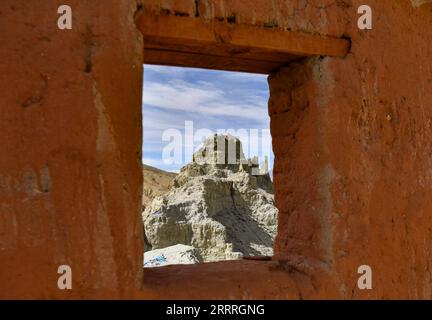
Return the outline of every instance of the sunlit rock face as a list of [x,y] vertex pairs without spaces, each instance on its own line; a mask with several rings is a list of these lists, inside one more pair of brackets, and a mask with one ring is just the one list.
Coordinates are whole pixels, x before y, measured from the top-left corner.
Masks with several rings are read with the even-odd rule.
[[[188,245],[197,249],[204,262],[238,259],[244,256],[268,256],[273,254],[273,241],[276,235],[277,225],[277,210],[275,206],[271,179],[268,172],[264,173],[254,161],[245,159],[242,151],[240,139],[227,135],[209,137],[201,149],[194,154],[194,160],[183,168],[174,181],[174,187],[166,194],[156,198],[144,211],[143,216],[147,244],[145,250],[155,250],[178,244]],[[234,156],[228,161],[222,161],[223,155],[230,146],[234,146]],[[225,148],[217,148],[218,140]]]

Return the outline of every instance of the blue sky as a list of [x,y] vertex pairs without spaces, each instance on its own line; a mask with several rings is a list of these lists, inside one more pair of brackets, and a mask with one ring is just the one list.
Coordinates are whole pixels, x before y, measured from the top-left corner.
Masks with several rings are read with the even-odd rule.
[[[192,159],[184,152],[181,160],[176,163],[164,162],[162,158],[163,149],[170,141],[162,141],[163,132],[169,129],[176,129],[184,135],[185,121],[193,121],[194,131],[205,128],[215,132],[219,129],[231,129],[237,131],[244,128],[248,133],[252,129],[259,129],[260,137],[264,130],[269,130],[268,102],[269,92],[267,81],[267,76],[263,75],[198,69],[145,65],[144,78],[143,111],[143,126],[144,130],[143,149],[143,163],[168,171],[177,171]],[[265,152],[261,142],[251,142],[249,153],[246,146],[245,151],[247,157],[258,155],[263,161]],[[197,137],[193,147],[195,151],[200,147],[202,140]],[[270,170],[273,166],[273,155],[270,151]],[[259,154],[251,154],[251,152],[256,153],[257,149]]]

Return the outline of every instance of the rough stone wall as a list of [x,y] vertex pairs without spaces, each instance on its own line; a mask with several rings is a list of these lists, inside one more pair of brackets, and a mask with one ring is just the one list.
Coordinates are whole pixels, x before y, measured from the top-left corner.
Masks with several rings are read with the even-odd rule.
[[[142,250],[142,225],[140,220],[141,182],[141,145],[142,39],[134,24],[134,15],[137,10],[136,1],[121,0],[87,1],[75,0],[67,1],[73,10],[73,29],[61,31],[57,27],[57,8],[64,2],[53,0],[36,1],[20,0],[4,0],[0,10],[0,107],[0,147],[0,298],[76,298],[129,296],[141,284]],[[71,265],[73,272],[73,291],[60,291],[57,287],[57,267],[63,264]]]
[[[431,17],[432,5],[426,1],[368,0],[374,11],[373,31],[357,30],[357,9],[364,1],[350,0],[269,1],[265,0],[185,1],[145,0],[145,14],[172,14],[222,20],[231,24],[246,23],[351,38],[351,52],[345,59],[310,57],[270,76],[270,110],[276,160],[274,168],[276,199],[281,215],[275,249],[277,261],[216,263],[208,266],[189,266],[145,271],[143,289],[137,296],[134,292],[142,277],[142,226],[139,220],[141,186],[140,167],[142,44],[133,22],[137,7],[136,1],[69,1],[74,10],[74,31],[58,31],[55,13],[60,1],[47,0],[34,5],[30,1],[6,0],[0,11],[0,82],[1,94],[0,177],[0,297],[73,298],[103,297],[206,298],[431,298],[432,182],[432,107]],[[75,290],[61,293],[56,287],[58,264],[69,264],[73,267]],[[368,263],[373,269],[373,290],[357,290],[357,266]]]

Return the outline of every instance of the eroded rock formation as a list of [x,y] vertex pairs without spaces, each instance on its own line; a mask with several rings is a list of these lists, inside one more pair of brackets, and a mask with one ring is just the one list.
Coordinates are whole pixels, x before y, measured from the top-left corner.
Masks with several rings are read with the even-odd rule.
[[262,175],[255,161],[245,159],[242,150],[240,140],[229,135],[219,135],[207,139],[201,149],[194,154],[194,160],[183,168],[174,181],[174,187],[165,195],[155,198],[143,213],[147,246],[146,250],[160,249],[178,244],[190,245],[197,249],[205,262],[224,260],[237,259],[243,256],[272,255],[273,251],[272,247],[277,227],[277,210],[275,206],[271,179],[268,172]]

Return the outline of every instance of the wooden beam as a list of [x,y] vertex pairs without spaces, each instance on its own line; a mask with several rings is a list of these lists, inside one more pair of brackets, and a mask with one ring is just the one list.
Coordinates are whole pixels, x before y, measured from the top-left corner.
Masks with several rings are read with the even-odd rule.
[[183,52],[197,53],[205,55],[210,55],[234,57],[253,60],[261,60],[275,62],[284,62],[292,60],[293,57],[297,57],[297,55],[281,52],[276,52],[255,47],[239,46],[231,46],[229,45],[216,43],[211,45],[203,46],[199,41],[190,41],[186,44],[174,39],[169,40],[151,37],[147,37],[145,45],[146,49],[165,50]]
[[227,70],[263,73],[270,73],[292,61],[301,57],[316,55],[343,57],[349,52],[349,40],[274,29],[270,29],[256,26],[231,24],[215,21],[206,21],[198,18],[171,16],[142,15],[137,23],[144,36],[145,52],[144,57],[146,63]]
[[277,62],[254,60],[227,56],[227,57],[203,54],[195,53],[189,53],[165,50],[145,50],[144,60],[146,64],[166,65],[182,67],[190,67],[207,69],[231,71],[265,74],[268,74],[279,69],[281,64]]

